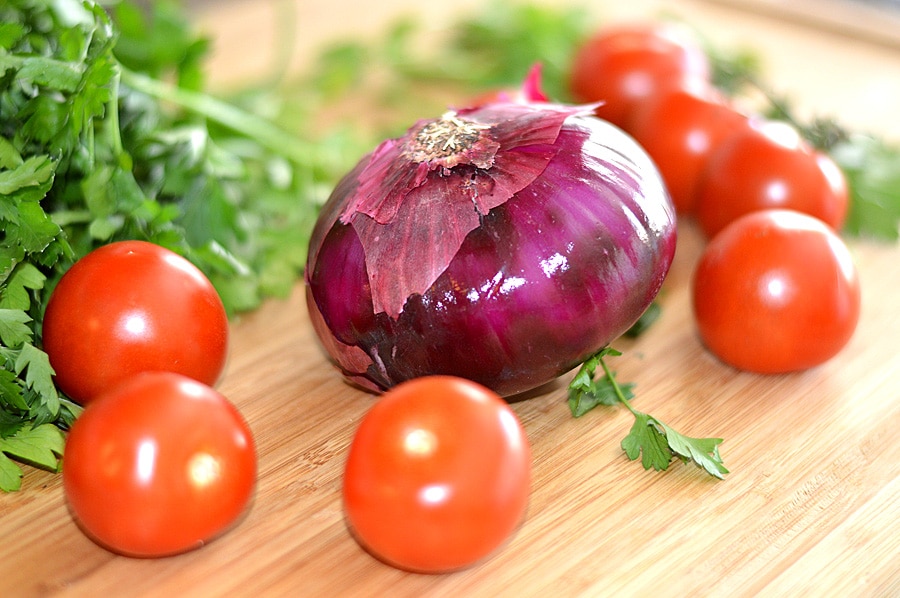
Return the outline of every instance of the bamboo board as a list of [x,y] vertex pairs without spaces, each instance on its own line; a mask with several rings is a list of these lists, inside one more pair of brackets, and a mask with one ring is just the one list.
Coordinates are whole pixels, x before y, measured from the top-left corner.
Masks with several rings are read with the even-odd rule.
[[[118,557],[91,543],[71,521],[57,475],[29,469],[21,492],[0,497],[0,596],[182,596],[647,596],[659,593],[693,596],[801,595],[890,597],[900,595],[900,376],[899,247],[866,242],[851,244],[861,276],[863,292],[862,320],[852,341],[836,359],[812,371],[786,376],[760,376],[738,372],[718,362],[701,348],[692,324],[688,295],[691,272],[703,242],[694,227],[683,223],[675,263],[660,297],[664,315],[643,338],[614,344],[626,354],[611,363],[623,381],[636,382],[636,405],[686,434],[723,436],[722,455],[732,473],[721,483],[677,462],[665,473],[647,472],[626,458],[618,445],[633,422],[624,409],[600,408],[577,420],[569,416],[564,389],[568,376],[514,407],[528,433],[534,456],[534,480],[527,518],[509,543],[484,563],[462,572],[436,576],[408,574],[383,565],[361,549],[348,533],[340,505],[341,473],[351,434],[375,398],[345,385],[327,363],[308,324],[301,285],[287,301],[272,301],[234,324],[230,362],[220,390],[239,406],[253,429],[258,444],[260,473],[254,504],[237,528],[197,551],[156,561]],[[900,55],[868,48],[877,59],[900,69]],[[701,13],[696,18],[728,19],[731,13]],[[807,35],[776,29],[788,40]]]

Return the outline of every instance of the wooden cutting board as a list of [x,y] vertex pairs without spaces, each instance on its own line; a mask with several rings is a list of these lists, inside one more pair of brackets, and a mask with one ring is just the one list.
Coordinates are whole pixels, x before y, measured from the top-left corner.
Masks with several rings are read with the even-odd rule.
[[[648,472],[626,458],[618,445],[633,421],[624,409],[600,408],[577,420],[569,416],[564,390],[568,376],[532,398],[513,404],[533,444],[534,480],[527,518],[507,545],[481,565],[454,574],[433,576],[404,573],[382,564],[361,549],[348,533],[339,501],[342,469],[353,430],[376,398],[344,384],[319,349],[307,320],[301,285],[288,301],[272,301],[234,324],[231,357],[220,390],[239,406],[255,433],[259,452],[259,480],[254,504],[237,528],[197,551],[156,561],[117,557],[94,544],[77,529],[66,507],[58,475],[29,469],[20,493],[0,495],[0,596],[72,595],[77,596],[648,596],[658,594],[694,596],[900,596],[900,308],[900,246],[852,242],[863,288],[862,319],[854,338],[837,358],[818,368],[794,375],[762,376],[738,372],[716,361],[700,345],[693,326],[688,298],[690,276],[704,241],[690,223],[681,223],[677,257],[660,298],[664,315],[640,340],[614,343],[625,355],[610,362],[622,380],[636,383],[636,405],[690,436],[723,436],[722,455],[732,474],[717,482],[693,467],[675,464],[665,473]],[[699,3],[686,3],[688,17],[747,28],[747,16],[731,12],[691,12]],[[769,39],[802,40],[810,33],[776,25],[764,28]],[[874,46],[864,50],[900,70],[898,53]],[[207,23],[224,22],[229,13],[204,16]]]

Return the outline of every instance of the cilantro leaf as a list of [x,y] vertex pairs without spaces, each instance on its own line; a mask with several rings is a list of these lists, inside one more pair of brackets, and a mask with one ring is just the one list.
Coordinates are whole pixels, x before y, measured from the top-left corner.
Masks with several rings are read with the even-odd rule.
[[[635,409],[629,401],[633,396],[633,384],[619,384],[603,358],[610,356],[620,356],[621,352],[606,346],[583,363],[569,385],[569,406],[573,416],[579,417],[600,404],[610,406],[621,402],[633,415],[635,420],[628,434],[620,444],[629,459],[636,461],[640,456],[644,469],[666,470],[673,459],[678,458],[684,463],[693,462],[712,476],[722,480],[727,472],[717,447],[723,440],[716,438],[694,438],[683,435],[652,416]],[[603,369],[603,377],[595,378],[597,367]]]

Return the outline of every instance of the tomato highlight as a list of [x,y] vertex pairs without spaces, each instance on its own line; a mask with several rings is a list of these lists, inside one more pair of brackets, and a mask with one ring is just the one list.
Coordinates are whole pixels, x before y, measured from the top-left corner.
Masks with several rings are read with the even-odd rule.
[[700,180],[709,159],[726,139],[741,129],[747,117],[732,107],[722,98],[712,92],[701,93],[677,89],[649,100],[636,110],[632,125],[632,134],[652,158],[664,179],[677,212],[681,215],[693,214],[697,202]]

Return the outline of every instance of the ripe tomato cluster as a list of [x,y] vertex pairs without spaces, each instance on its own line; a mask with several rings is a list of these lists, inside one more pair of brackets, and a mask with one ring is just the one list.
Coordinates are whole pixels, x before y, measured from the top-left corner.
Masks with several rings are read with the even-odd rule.
[[769,373],[796,371],[819,365],[836,354],[852,336],[859,316],[860,294],[858,278],[848,250],[838,235],[848,212],[849,192],[844,174],[827,154],[812,147],[791,124],[740,111],[711,84],[709,62],[700,44],[681,29],[669,24],[647,23],[638,25],[615,25],[600,30],[577,51],[572,66],[570,91],[578,102],[603,102],[595,112],[630,133],[644,147],[662,173],[679,216],[694,219],[709,241],[693,278],[693,306],[700,336],[707,348],[725,362],[745,370]]
[[[82,258],[62,277],[49,300],[43,323],[44,346],[55,372],[58,388],[86,407],[69,431],[62,474],[65,496],[78,525],[95,542],[116,553],[138,557],[158,557],[181,553],[202,546],[231,528],[248,508],[256,483],[257,461],[252,431],[233,404],[211,387],[222,374],[227,354],[228,321],[216,291],[200,271],[183,258],[159,246],[138,240],[105,245]],[[414,380],[390,391],[370,410],[356,432],[345,468],[343,497],[349,523],[361,545],[395,567],[422,572],[443,572],[468,566],[490,555],[512,534],[524,516],[529,496],[531,447],[517,418],[503,398],[478,384],[457,378],[436,376]]]
[[60,280],[49,299],[43,321],[43,343],[60,390],[85,407],[68,434],[62,473],[65,496],[78,523],[91,538],[110,550],[131,556],[156,557],[187,551],[209,541],[233,525],[249,504],[256,481],[256,451],[251,431],[237,409],[212,387],[224,370],[228,343],[228,320],[220,298],[209,280],[190,261],[158,245],[141,241],[125,241],[102,246],[78,261]]

